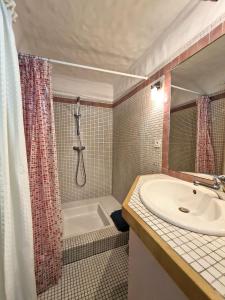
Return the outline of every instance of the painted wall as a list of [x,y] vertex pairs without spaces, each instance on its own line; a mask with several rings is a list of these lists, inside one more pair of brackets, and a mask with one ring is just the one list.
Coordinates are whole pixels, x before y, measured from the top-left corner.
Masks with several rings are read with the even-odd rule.
[[113,110],[113,121],[114,125],[113,138],[113,196],[122,202],[127,194],[136,176],[142,174],[159,173],[161,172],[162,148],[154,148],[155,139],[162,140],[163,120],[163,100],[155,99],[151,96],[150,85],[137,93],[129,99],[117,106]]
[[54,102],[55,123],[56,131],[56,138],[58,162],[60,191],[62,202],[74,201],[107,195],[110,195],[112,191],[112,144],[113,118],[112,109],[85,105],[81,105],[81,135],[83,143],[86,148],[84,152],[84,157],[87,176],[87,184],[83,187],[78,187],[75,183],[75,172],[77,160],[77,152],[73,151],[73,146],[79,145],[76,134],[76,128],[73,113],[74,115],[75,105],[71,104],[60,103]]
[[66,97],[70,97],[74,98],[80,96],[81,98],[90,99],[95,102],[107,102],[111,103],[113,100],[113,88],[112,84],[101,82],[91,81],[74,77],[63,75],[59,75],[53,71],[52,74],[53,82],[53,86],[54,94]]
[[155,258],[145,246],[141,240],[132,229],[130,230],[129,249],[128,276],[128,300],[150,300],[148,299],[157,300],[188,300],[188,299],[183,292],[177,285]]

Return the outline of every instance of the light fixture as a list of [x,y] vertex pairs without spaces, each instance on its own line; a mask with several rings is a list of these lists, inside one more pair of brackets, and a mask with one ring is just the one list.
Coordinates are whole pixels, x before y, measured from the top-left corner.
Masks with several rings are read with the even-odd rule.
[[162,88],[162,82],[163,81],[159,80],[155,82],[151,85],[151,99],[154,101],[161,102],[161,101],[163,98],[163,92],[161,88]]
[[157,82],[151,85],[151,90],[157,91],[158,90],[161,88],[161,81],[157,81]]
[[159,81],[155,82],[155,83],[151,85],[151,95],[154,97],[156,97],[158,93],[159,89],[160,91],[161,85],[161,81]]

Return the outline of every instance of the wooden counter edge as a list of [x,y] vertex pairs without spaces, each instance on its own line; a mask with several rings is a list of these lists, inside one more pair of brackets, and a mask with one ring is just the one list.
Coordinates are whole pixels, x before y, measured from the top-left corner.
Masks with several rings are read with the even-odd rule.
[[194,300],[224,300],[224,298],[200,275],[183,259],[148,225],[142,220],[140,216],[133,211],[128,204],[132,195],[141,176],[138,176],[135,180],[128,194],[123,203],[122,208],[122,214],[124,218],[130,226],[139,237],[148,249],[160,264],[173,279],[176,283],[186,295],[189,299]]

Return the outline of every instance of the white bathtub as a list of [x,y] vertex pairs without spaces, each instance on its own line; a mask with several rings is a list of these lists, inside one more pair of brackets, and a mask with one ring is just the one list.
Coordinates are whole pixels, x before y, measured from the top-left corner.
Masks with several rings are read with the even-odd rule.
[[99,202],[93,203],[77,206],[76,201],[70,206],[63,207],[64,234],[64,239],[74,236],[94,231],[108,227],[114,225],[109,215],[105,211],[101,204]]

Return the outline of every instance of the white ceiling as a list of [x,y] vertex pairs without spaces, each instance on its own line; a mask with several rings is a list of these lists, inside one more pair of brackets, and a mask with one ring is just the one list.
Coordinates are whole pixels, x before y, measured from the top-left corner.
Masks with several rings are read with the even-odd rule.
[[[157,39],[181,12],[190,0],[93,0],[16,0],[18,17],[15,30],[17,42],[18,50],[23,51],[42,56],[71,62],[126,72],[129,68]],[[91,81],[103,82],[112,84],[116,77],[91,71],[87,71],[63,66],[54,66],[54,73],[58,75],[74,77]]]
[[[172,84],[196,91],[204,95],[209,95],[221,91],[225,90],[225,37],[222,37],[213,43],[190,58],[173,70],[172,75]],[[172,106],[180,104],[187,102],[196,98],[195,94],[180,91],[176,89],[172,89]]]

